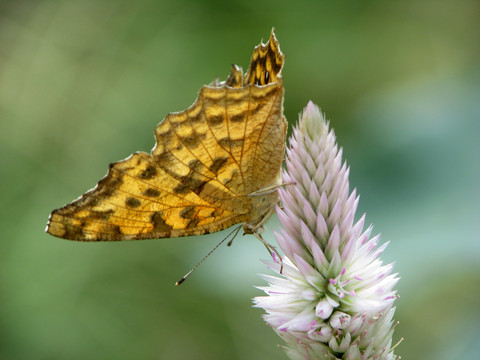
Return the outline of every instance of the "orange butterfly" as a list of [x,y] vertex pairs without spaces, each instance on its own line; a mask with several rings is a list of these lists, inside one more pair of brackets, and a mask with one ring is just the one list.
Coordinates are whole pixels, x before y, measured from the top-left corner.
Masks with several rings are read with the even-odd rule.
[[194,104],[183,112],[168,114],[155,130],[156,144],[151,153],[138,152],[121,161],[111,164],[108,173],[95,187],[73,202],[51,213],[46,229],[49,234],[62,238],[81,241],[108,241],[163,238],[205,234],[219,231],[241,222],[245,233],[254,234],[261,239],[262,224],[271,216],[279,199],[276,189],[281,183],[280,169],[284,154],[287,124],[283,114],[283,87],[281,74],[284,58],[273,30],[267,44],[262,43],[255,48],[248,71],[244,76],[241,68],[233,65],[231,73],[226,81],[202,87]]

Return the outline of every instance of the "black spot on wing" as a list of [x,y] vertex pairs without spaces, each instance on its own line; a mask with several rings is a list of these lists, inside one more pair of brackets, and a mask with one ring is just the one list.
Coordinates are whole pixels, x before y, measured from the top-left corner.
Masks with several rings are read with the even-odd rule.
[[144,179],[150,179],[156,176],[157,172],[157,170],[153,165],[149,165],[148,167],[139,174],[139,178]]
[[229,117],[230,121],[235,122],[242,122],[244,121],[246,116],[246,112],[242,112],[237,114],[232,115]]
[[188,206],[183,209],[182,209],[180,213],[180,217],[186,219],[191,219],[195,214],[195,206]]
[[187,225],[186,229],[191,229],[197,227],[200,220],[199,218],[193,218],[195,219],[191,219]]
[[258,103],[254,108],[250,110],[250,116],[256,115],[260,110],[264,107],[265,103]]
[[211,165],[210,164],[209,170],[214,173],[218,175],[218,171],[227,163],[228,159],[228,157],[216,157]]
[[224,118],[225,119],[223,114],[219,114],[215,115],[212,115],[207,117],[207,121],[208,123],[211,127],[215,127],[220,125],[224,122]]
[[141,205],[141,203],[139,199],[131,197],[128,197],[125,202],[125,203],[127,207],[136,208]]
[[156,197],[160,196],[160,191],[159,191],[156,189],[151,188],[147,188],[142,194],[145,196],[150,197]]
[[167,238],[172,230],[172,226],[171,226],[164,221],[162,212],[158,211],[152,214],[150,218],[154,227],[154,231],[156,232],[167,233]]
[[205,137],[205,134],[199,134],[195,132],[190,135],[182,137],[180,137],[180,141],[187,147],[190,149],[192,149],[196,148]]

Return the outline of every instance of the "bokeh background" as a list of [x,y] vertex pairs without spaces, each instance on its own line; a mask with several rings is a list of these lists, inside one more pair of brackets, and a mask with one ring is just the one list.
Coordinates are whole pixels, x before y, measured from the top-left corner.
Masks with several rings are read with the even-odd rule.
[[[173,284],[225,235],[117,243],[84,244],[60,240],[43,233],[49,212],[92,188],[106,172],[108,164],[139,150],[148,151],[154,146],[153,129],[168,112],[185,110],[195,99],[200,87],[218,77],[225,79],[233,62],[247,68],[253,47],[275,27],[286,61],[284,69],[285,113],[292,126],[309,99],[318,104],[330,119],[351,169],[351,184],[361,193],[360,210],[390,244],[383,256],[384,262],[393,262],[400,275],[395,341],[405,338],[396,351],[405,359],[478,359],[480,327],[478,304],[480,296],[480,144],[480,2],[471,0],[449,1],[271,1],[15,1],[0,1],[0,172],[1,176],[0,307],[0,359],[286,359],[277,344],[282,342],[261,319],[262,311],[252,307],[251,298],[262,293],[252,286],[264,284],[257,274],[269,272],[259,259],[269,257],[255,237],[239,237],[230,249],[223,245],[182,287]],[[264,236],[274,243],[271,230],[279,225],[273,218]]]

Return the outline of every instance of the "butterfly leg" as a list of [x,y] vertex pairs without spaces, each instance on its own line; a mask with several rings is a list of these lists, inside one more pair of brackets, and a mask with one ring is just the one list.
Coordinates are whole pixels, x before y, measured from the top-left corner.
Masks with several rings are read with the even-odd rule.
[[282,273],[283,267],[283,262],[281,256],[275,247],[263,239],[261,235],[263,228],[264,223],[271,217],[275,210],[275,206],[272,206],[265,215],[260,222],[254,225],[248,223],[244,223],[244,234],[252,234],[256,236],[264,245],[272,258],[273,258],[275,262],[279,262],[281,266],[280,273]]
[[280,265],[280,274],[282,274],[283,270],[283,261],[281,256],[275,247],[266,241],[265,241],[261,235],[261,234],[254,233],[254,234],[263,244],[266,248],[275,263],[279,263]]
[[283,183],[267,187],[264,188],[257,191],[252,192],[247,195],[249,197],[256,197],[268,195],[273,193],[279,188],[283,186],[293,185],[297,184],[294,182],[289,182],[287,183]]

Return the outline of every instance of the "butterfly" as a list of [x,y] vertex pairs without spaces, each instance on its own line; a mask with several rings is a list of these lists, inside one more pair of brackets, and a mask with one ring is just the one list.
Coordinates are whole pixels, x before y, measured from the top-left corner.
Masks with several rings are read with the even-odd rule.
[[254,50],[248,70],[245,75],[240,67],[233,65],[229,77],[223,82],[216,81],[201,88],[195,102],[185,111],[168,114],[155,130],[156,144],[151,153],[137,152],[121,161],[110,164],[107,175],[92,189],[73,202],[53,211],[47,223],[46,232],[60,238],[81,241],[111,241],[166,238],[206,234],[223,230],[235,224],[242,224],[244,233],[260,236],[263,224],[272,214],[279,199],[276,189],[281,185],[281,165],[284,157],[287,123],[283,114],[283,86],[281,74],[284,58],[273,30],[267,44],[260,43]]

